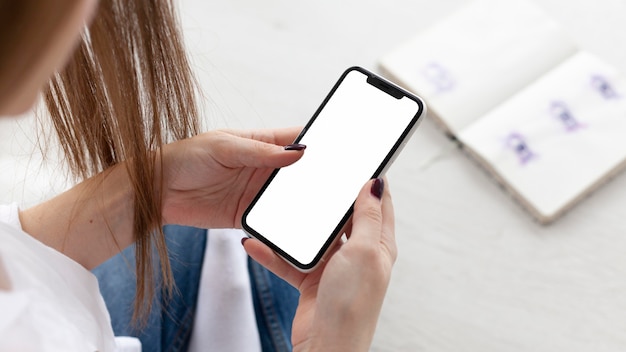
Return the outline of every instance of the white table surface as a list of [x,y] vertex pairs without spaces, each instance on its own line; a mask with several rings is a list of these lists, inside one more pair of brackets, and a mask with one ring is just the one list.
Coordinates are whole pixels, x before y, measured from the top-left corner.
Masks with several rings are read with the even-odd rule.
[[[372,351],[626,351],[626,175],[620,175],[548,228],[537,224],[479,168],[448,141],[430,120],[425,120],[388,174],[397,216],[397,237],[400,253],[374,341]],[[192,59],[207,98],[204,109],[208,128],[220,127],[239,128],[275,127],[305,124],[341,72],[349,66],[359,65],[376,70],[377,58],[464,4],[468,0],[314,1],[264,0],[231,0],[227,1],[181,0],[182,17]],[[626,72],[626,2],[618,0],[534,0],[543,9],[562,24],[579,45]],[[0,121],[0,202],[15,201],[29,204],[62,189],[66,179],[57,177],[55,157],[42,167],[38,151],[33,155],[32,121],[28,118],[16,122]]]

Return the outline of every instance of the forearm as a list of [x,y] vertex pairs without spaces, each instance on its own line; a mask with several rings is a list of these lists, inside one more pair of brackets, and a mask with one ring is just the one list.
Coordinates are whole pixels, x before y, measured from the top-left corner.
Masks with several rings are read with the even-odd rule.
[[118,165],[77,185],[73,188],[43,203],[20,212],[20,218],[24,231],[45,244],[55,249],[71,258],[88,269],[92,269],[132,243],[134,239],[132,231],[133,225],[132,189],[128,180],[126,169],[123,165]]
[[[351,307],[336,307],[329,310],[329,315],[318,311],[316,322],[312,325],[310,337],[305,341],[294,346],[294,352],[343,351],[364,352],[369,351],[377,323],[378,317],[380,313],[380,307],[377,300],[373,299],[365,305],[359,304],[352,305]],[[323,319],[320,315],[324,315]]]
[[314,339],[293,347],[294,352],[338,352],[342,351],[361,352],[365,352],[369,351],[372,340],[372,336],[370,332],[357,331],[352,334],[338,332],[345,329],[343,325],[342,327],[334,327],[340,331],[326,334],[321,334]]

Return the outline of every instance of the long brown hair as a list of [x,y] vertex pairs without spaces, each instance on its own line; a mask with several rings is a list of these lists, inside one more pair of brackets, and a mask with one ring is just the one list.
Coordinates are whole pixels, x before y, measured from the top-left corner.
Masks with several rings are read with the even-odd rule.
[[45,92],[45,101],[71,171],[80,178],[86,178],[124,161],[134,192],[134,232],[136,244],[136,273],[137,285],[134,318],[147,317],[154,293],[153,246],[161,259],[160,270],[167,296],[172,293],[173,281],[162,229],[161,184],[155,184],[163,166],[157,163],[159,147],[173,140],[185,138],[198,133],[197,111],[194,100],[197,90],[182,43],[182,37],[172,0],[101,0],[93,20],[83,35],[81,43],[65,69],[54,76]]

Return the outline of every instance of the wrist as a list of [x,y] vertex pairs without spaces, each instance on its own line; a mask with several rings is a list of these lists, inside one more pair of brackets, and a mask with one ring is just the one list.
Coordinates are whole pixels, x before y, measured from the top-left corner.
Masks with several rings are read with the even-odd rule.
[[375,328],[375,323],[374,326],[362,320],[352,319],[340,319],[342,318],[317,324],[312,327],[308,338],[294,345],[294,352],[342,351],[363,352],[369,351]]

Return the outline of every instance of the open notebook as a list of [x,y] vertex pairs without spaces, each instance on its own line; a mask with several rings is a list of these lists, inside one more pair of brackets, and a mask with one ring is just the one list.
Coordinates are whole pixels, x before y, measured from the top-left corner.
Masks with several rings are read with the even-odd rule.
[[419,35],[379,60],[382,70],[391,78],[424,98],[432,116],[449,136],[453,138],[542,223],[548,223],[557,218],[622,168],[626,160],[626,77],[595,56],[578,48],[557,24],[532,4],[523,0],[480,0],[470,4],[434,27]]

